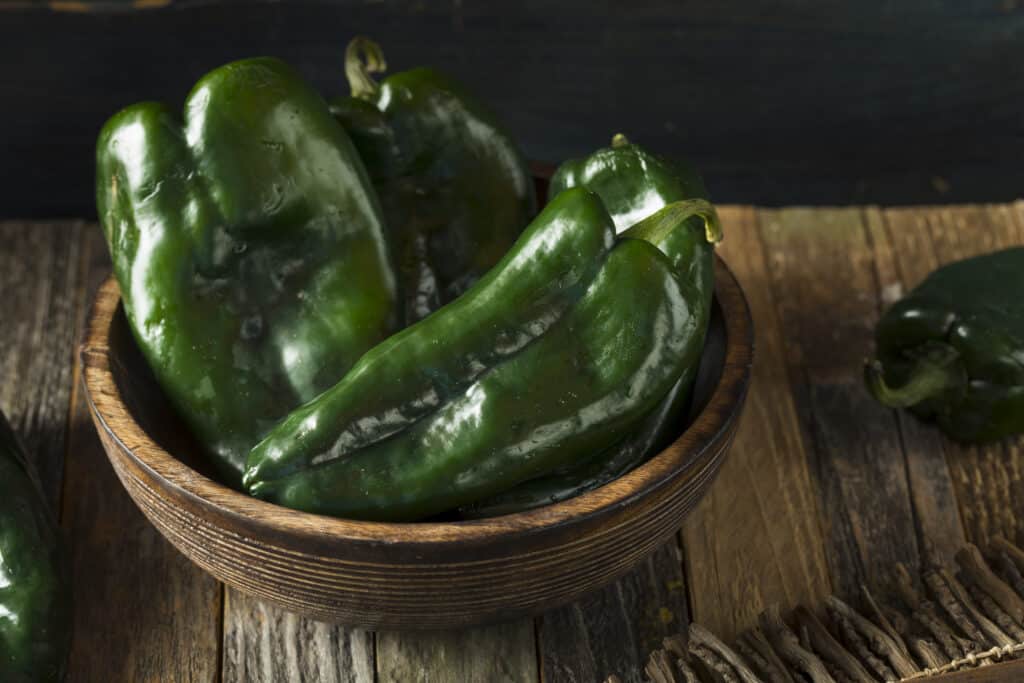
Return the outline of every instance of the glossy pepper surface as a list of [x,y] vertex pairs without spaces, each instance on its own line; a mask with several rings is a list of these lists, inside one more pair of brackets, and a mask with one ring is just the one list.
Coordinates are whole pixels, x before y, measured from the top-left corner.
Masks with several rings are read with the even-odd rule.
[[[463,296],[370,351],[340,383],[291,415],[251,452],[245,481],[252,494],[294,508],[352,518],[413,521],[489,496],[550,471],[581,461],[631,432],[696,359],[693,287],[675,277],[670,260],[647,240],[615,238],[614,225],[596,195],[578,187],[558,195],[531,224],[504,258]],[[663,230],[678,228],[690,214],[688,210]]]
[[970,442],[988,441],[1024,431],[1024,289],[1024,248],[1017,247],[941,266],[883,315],[876,329],[876,358],[864,369],[867,387],[877,400],[890,407],[907,408],[923,418],[934,420],[942,430],[955,439]]
[[481,518],[514,513],[566,500],[604,485],[623,475],[645,460],[649,455],[665,445],[677,432],[680,424],[671,418],[684,411],[694,370],[687,368],[666,397],[662,399],[633,432],[611,447],[600,451],[580,464],[575,464],[522,483],[488,498],[476,501],[459,509],[464,518]]
[[[687,221],[684,228],[666,231],[650,230],[659,222],[650,218],[668,205],[685,200],[708,200],[709,196],[699,175],[685,164],[661,159],[616,134],[610,146],[582,159],[567,161],[557,170],[550,185],[549,196],[555,196],[569,187],[584,186],[599,195],[621,233],[651,240],[670,260],[678,278],[690,284],[697,295],[691,303],[696,326],[694,341],[701,349],[709,321],[714,285],[713,275],[714,245],[723,238],[716,214],[695,215]],[[529,481],[489,499],[478,501],[462,511],[465,516],[475,517],[506,514],[564,500],[600,486],[631,470],[667,444],[679,433],[690,398],[691,389],[697,368],[696,363],[684,368],[676,384],[633,433],[576,467]],[[672,212],[666,212],[661,220],[672,221]],[[641,230],[648,230],[648,236],[636,234]],[[642,222],[634,229],[631,220]]]
[[453,80],[432,69],[418,68],[388,76],[379,83],[370,76],[386,69],[380,46],[364,37],[352,40],[346,54],[346,71],[352,96],[332,100],[332,112],[348,131],[367,168],[381,202],[394,250],[404,304],[406,324],[411,324],[463,293],[505,254],[537,211],[534,184],[521,153],[490,111]]
[[6,683],[28,683],[55,682],[63,680],[71,633],[71,599],[70,578],[58,526],[46,503],[33,468],[20,447],[5,417],[0,412],[0,679]]
[[238,486],[246,456],[265,431],[290,410],[335,384],[365,351],[395,329],[398,322],[398,297],[379,207],[363,165],[342,127],[332,117],[325,101],[289,67],[276,59],[260,58],[230,63],[201,78],[186,100],[183,118],[162,104],[148,102],[130,106],[107,121],[97,147],[97,204],[128,318],[137,341],[167,396],[208,450],[226,482]]

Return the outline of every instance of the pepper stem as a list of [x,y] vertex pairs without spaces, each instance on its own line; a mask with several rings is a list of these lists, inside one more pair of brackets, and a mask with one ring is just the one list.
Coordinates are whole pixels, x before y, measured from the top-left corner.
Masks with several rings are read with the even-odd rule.
[[711,203],[703,199],[689,199],[671,203],[631,227],[623,233],[624,237],[643,239],[655,244],[659,243],[685,220],[693,216],[699,216],[703,219],[705,227],[705,238],[712,245],[719,243],[723,238],[722,228],[716,210]]
[[630,144],[629,141],[625,135],[621,133],[616,133],[613,137],[611,141],[611,148],[620,148]]
[[386,72],[387,66],[384,55],[379,45],[374,41],[364,36],[357,36],[350,41],[345,51],[345,73],[353,97],[368,99],[375,97],[380,92],[380,86],[371,75]]
[[960,360],[959,352],[947,344],[939,342],[928,343],[927,349],[916,358],[909,372],[908,379],[898,387],[891,386],[885,379],[885,370],[882,362],[876,359],[867,363],[864,370],[864,376],[867,387],[876,400],[890,408],[907,408],[933,397],[937,396],[966,383],[965,371]]

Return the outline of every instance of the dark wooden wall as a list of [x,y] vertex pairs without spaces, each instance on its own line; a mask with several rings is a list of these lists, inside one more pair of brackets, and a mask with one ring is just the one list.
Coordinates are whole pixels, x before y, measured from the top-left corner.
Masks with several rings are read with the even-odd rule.
[[1021,0],[919,0],[851,2],[796,0],[603,2],[588,0],[500,3],[460,0],[442,3],[414,1],[273,2],[173,1],[160,8],[133,9],[130,3],[16,3],[0,2],[0,216],[92,216],[93,140],[104,119],[121,106],[144,98],[181,102],[190,85],[209,68],[240,57],[271,53],[292,62],[327,94],[343,91],[342,51],[350,35],[366,32],[383,43],[393,69],[427,62],[454,73],[498,109],[532,158],[554,161],[593,149],[619,130],[663,153],[690,156],[703,170],[712,191],[720,201],[766,204],[1007,200],[1024,194],[1024,5]]

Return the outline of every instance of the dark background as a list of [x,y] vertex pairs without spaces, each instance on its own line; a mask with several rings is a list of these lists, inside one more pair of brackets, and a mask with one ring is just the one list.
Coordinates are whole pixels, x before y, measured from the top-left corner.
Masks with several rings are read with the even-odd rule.
[[1010,200],[1024,193],[1024,0],[861,2],[802,0],[731,2],[481,2],[470,0],[436,3],[406,1],[280,2],[173,1],[161,7],[138,8],[127,2],[18,3],[0,1],[0,217],[93,216],[93,141],[105,118],[124,105],[145,98],[180,103],[195,80],[212,67],[237,58],[271,53],[293,63],[327,95],[346,91],[341,55],[350,36],[364,32],[382,43],[393,71],[424,63],[452,72],[499,112],[532,159],[555,162],[606,144],[617,130],[660,153],[690,157],[702,170],[716,200],[769,205],[875,203],[892,204]]

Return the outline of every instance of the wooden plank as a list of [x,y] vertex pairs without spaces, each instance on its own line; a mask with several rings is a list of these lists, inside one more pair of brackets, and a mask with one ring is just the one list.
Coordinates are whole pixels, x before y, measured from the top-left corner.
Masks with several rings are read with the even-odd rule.
[[683,630],[689,622],[685,583],[679,545],[674,541],[660,548],[645,562],[621,579],[571,605],[548,612],[538,619],[538,642],[541,664],[541,680],[550,683],[603,680],[610,674],[618,674],[624,683],[646,681],[643,671],[649,652],[660,647],[663,637]]
[[[921,559],[920,538],[932,538],[941,557],[960,542],[956,521],[962,517],[969,538],[983,544],[994,533],[1020,536],[1016,501],[1024,496],[1019,440],[974,450],[950,443],[919,422],[861,401],[860,359],[870,351],[870,330],[881,306],[941,262],[1024,240],[1024,203],[1013,206],[853,211],[768,210],[759,220],[750,208],[724,211],[728,233],[723,252],[747,288],[758,328],[758,362],[744,425],[716,486],[684,528],[690,598],[696,618],[727,638],[767,602],[815,604],[829,586],[826,565],[845,594],[866,577],[870,583],[886,579],[896,554],[912,564]],[[105,462],[72,372],[67,368],[72,420],[68,428],[64,524],[71,533],[79,604],[70,680],[215,680],[222,661],[224,680],[372,680],[538,680],[538,662],[544,681],[601,679],[613,671],[626,680],[639,680],[643,661],[662,635],[680,630],[688,616],[679,549],[669,546],[619,584],[537,621],[539,653],[528,620],[456,634],[381,634],[374,653],[371,635],[292,618],[233,593],[224,606],[223,654],[219,653],[220,586],[178,556],[137,512]],[[41,345],[29,355],[18,340],[1,357],[6,375],[33,365],[46,344],[75,342],[93,286],[109,268],[98,232],[91,226],[25,224],[11,233],[0,232],[17,251],[32,245],[29,259],[0,252],[0,279],[5,291],[29,291],[38,298],[4,319],[17,321],[0,332]],[[59,397],[17,374],[18,390],[0,385],[2,406],[21,405],[22,425],[41,451],[63,455],[64,429],[53,429]],[[24,289],[31,268],[49,283]],[[58,363],[46,364],[53,387],[61,384]],[[755,502],[762,506],[761,522],[741,510]],[[59,490],[59,464],[47,482],[52,496]],[[945,454],[952,479],[936,463],[936,453]],[[1001,666],[959,675],[982,677]],[[944,504],[955,491],[960,509]],[[858,429],[840,424],[850,413]]]
[[288,613],[226,588],[225,593],[223,666],[221,680],[225,683],[269,683],[292,680],[326,683],[374,683],[374,638],[373,633],[314,621]]
[[[63,523],[71,542],[75,598],[75,619],[68,678],[69,682],[148,681],[216,681],[219,673],[219,648],[222,599],[220,584],[184,559],[143,517],[120,484],[110,466],[90,420],[76,365],[67,454]],[[84,228],[81,268],[87,274],[80,285],[76,326],[81,331],[94,289],[110,271],[104,243],[96,225]]]
[[898,561],[917,571],[919,552],[905,464],[894,416],[874,402],[862,386],[861,369],[867,351],[871,348],[873,327],[878,314],[878,292],[872,252],[859,209],[792,209],[760,212],[761,228],[780,322],[786,336],[785,351],[790,380],[799,416],[812,437],[812,466],[825,518],[826,549],[834,590],[849,600],[859,595],[861,584],[871,584],[889,576]]
[[0,284],[0,363],[0,405],[36,463],[47,496],[52,506],[57,510],[62,477],[70,393],[72,385],[72,360],[77,342],[75,323],[76,296],[82,280],[81,259],[83,222],[48,223],[7,222],[0,225]]
[[[912,287],[939,264],[1010,246],[1024,244],[1024,203],[1014,205],[892,209],[884,214],[893,242],[904,241],[898,251],[912,253],[914,248],[926,257],[917,262],[911,255],[904,259],[912,273],[907,284]],[[992,536],[999,534],[1018,539],[1023,530],[1020,509],[1014,502],[1024,499],[1024,455],[1022,438],[1008,439],[998,444],[975,446],[963,445],[941,438],[942,448],[948,464],[967,538],[983,548]],[[917,428],[931,431],[939,438],[937,430],[919,424]],[[907,423],[911,418],[905,416],[900,419]]]
[[413,633],[378,632],[377,637],[377,682],[382,683],[434,683],[440,681],[485,681],[497,683],[535,683],[538,679],[532,620],[522,619],[508,623],[460,631]]
[[[903,411],[897,411],[897,423],[906,459],[908,480],[918,534],[923,547],[931,553],[935,561],[951,566],[955,553],[967,542],[951,475],[945,459],[945,442],[939,433]],[[921,220],[919,211],[884,211],[869,207],[864,214],[873,251],[880,292],[879,314],[900,298],[938,265],[925,220]]]
[[743,287],[751,307],[756,335],[756,350],[752,381],[742,422],[729,455],[708,496],[686,522],[682,534],[686,551],[688,585],[694,620],[728,641],[756,622],[757,615],[773,602],[785,608],[818,604],[830,591],[818,500],[808,468],[807,441],[789,391],[784,349],[789,336],[780,326],[755,212],[752,208],[722,209],[721,214],[726,237],[719,250]]

